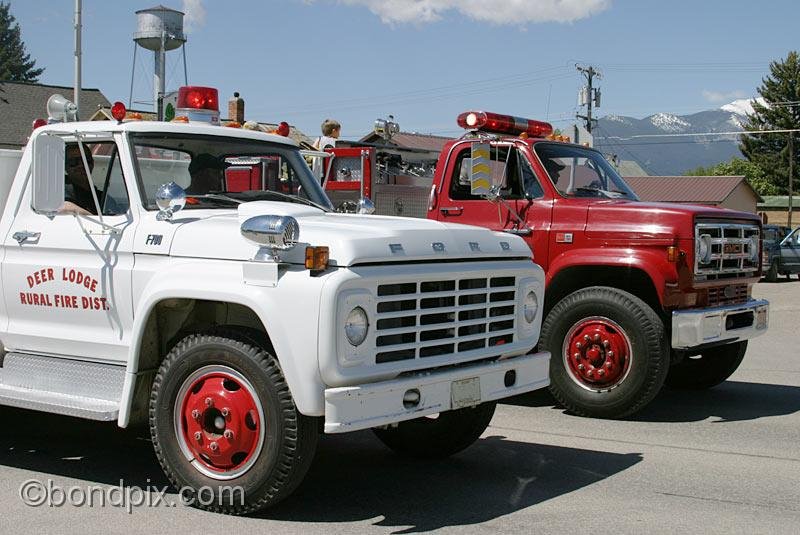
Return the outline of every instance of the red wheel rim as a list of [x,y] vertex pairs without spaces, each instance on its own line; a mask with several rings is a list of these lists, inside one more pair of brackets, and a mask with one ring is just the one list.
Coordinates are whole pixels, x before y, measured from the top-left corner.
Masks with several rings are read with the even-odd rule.
[[264,442],[264,418],[262,406],[251,384],[242,374],[226,366],[208,366],[195,371],[184,382],[176,399],[175,412],[175,425],[181,448],[187,458],[201,473],[216,479],[231,479],[245,473],[257,459]]
[[604,317],[590,317],[577,322],[569,331],[564,341],[563,357],[566,369],[573,380],[582,387],[594,391],[606,391],[614,388],[624,381],[630,370],[632,355],[630,340],[625,332],[616,322]]

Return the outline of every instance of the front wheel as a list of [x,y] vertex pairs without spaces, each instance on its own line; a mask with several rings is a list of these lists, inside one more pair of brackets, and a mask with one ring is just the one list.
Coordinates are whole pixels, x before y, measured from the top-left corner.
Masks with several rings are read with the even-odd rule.
[[396,452],[410,457],[425,458],[442,458],[450,456],[463,450],[474,443],[488,426],[494,414],[496,402],[487,402],[472,408],[466,408],[439,413],[437,417],[424,417],[399,423],[394,427],[373,429],[375,435],[387,446]]
[[686,357],[680,362],[670,368],[666,383],[670,387],[678,389],[705,389],[713,387],[725,381],[736,371],[743,360],[747,347],[748,341],[741,341],[704,350],[700,355]]
[[588,287],[566,296],[551,309],[542,325],[541,345],[552,353],[550,364],[551,393],[569,411],[582,416],[605,418],[622,418],[635,413],[652,400],[662,387],[669,367],[669,356],[663,323],[655,312],[643,301],[630,293],[611,287]]
[[765,281],[770,282],[776,282],[778,275],[778,266],[777,261],[773,261],[770,266],[765,275]]
[[193,334],[181,340],[163,361],[153,383],[149,411],[151,435],[157,457],[165,473],[184,499],[189,498],[191,505],[217,512],[243,514],[273,505],[291,493],[303,478],[312,460],[318,437],[314,421],[300,414],[297,410],[276,359],[260,344],[242,333],[232,332],[225,334]]

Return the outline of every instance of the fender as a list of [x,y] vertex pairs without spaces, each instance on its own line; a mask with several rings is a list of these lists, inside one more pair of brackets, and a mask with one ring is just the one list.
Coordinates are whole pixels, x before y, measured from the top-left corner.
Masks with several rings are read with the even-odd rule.
[[307,415],[321,415],[324,411],[323,389],[317,356],[317,333],[315,328],[302,329],[302,325],[314,326],[318,323],[320,291],[323,277],[312,278],[306,270],[292,266],[281,273],[278,287],[266,287],[244,284],[242,270],[243,262],[201,259],[149,258],[153,271],[146,268],[145,276],[151,277],[141,287],[134,282],[135,293],[143,297],[135,304],[133,332],[120,407],[118,424],[124,428],[129,421],[139,363],[141,344],[148,317],[158,303],[166,299],[183,298],[233,303],[247,307],[254,311],[267,331],[283,373],[299,411]]
[[547,272],[546,281],[547,287],[558,273],[564,269],[575,266],[606,266],[638,269],[646,273],[653,283],[661,305],[664,306],[664,298],[668,285],[676,285],[678,281],[676,265],[667,261],[665,248],[634,249],[618,247],[603,247],[590,249],[583,248],[570,250],[554,258]]

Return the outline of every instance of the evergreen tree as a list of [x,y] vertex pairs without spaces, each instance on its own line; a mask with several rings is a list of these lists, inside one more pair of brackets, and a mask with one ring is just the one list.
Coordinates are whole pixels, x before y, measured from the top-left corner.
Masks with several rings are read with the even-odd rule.
[[35,68],[35,62],[25,50],[25,46],[21,38],[21,30],[15,18],[10,12],[10,4],[0,1],[0,80],[7,81],[38,82],[38,78],[44,70],[43,68]]
[[[745,130],[750,131],[800,128],[800,58],[796,51],[791,51],[784,60],[770,62],[770,75],[762,79],[762,84],[758,89],[759,95],[764,99],[764,103],[754,101],[753,106],[754,112],[748,115],[748,122],[745,126]],[[782,195],[788,192],[789,153],[788,148],[789,133],[774,133],[773,134],[743,135],[740,150],[748,160],[761,168],[767,181],[773,184]],[[799,137],[795,132],[793,141],[794,145],[794,173],[797,174]]]
[[699,167],[693,170],[686,172],[684,176],[734,176],[743,175],[756,192],[760,195],[776,195],[780,194],[779,188],[769,180],[762,168],[757,164],[747,160],[739,158],[733,158],[729,161],[706,167]]

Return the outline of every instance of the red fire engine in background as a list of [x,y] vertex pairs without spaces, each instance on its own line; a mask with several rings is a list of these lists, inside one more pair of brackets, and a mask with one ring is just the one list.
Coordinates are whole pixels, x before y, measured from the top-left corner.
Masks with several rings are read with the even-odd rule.
[[550,123],[475,110],[460,114],[456,122],[468,131],[462,138],[447,141],[435,161],[428,152],[405,149],[389,144],[331,149],[323,182],[335,207],[368,211],[371,200],[377,214],[424,217],[441,221],[478,225],[524,237],[547,276],[545,317],[540,345],[551,352],[551,389],[557,400],[572,412],[587,416],[617,418],[634,414],[652,400],[665,383],[675,388],[706,389],[725,381],[741,364],[749,339],[767,331],[768,302],[751,298],[752,286],[760,277],[761,223],[755,214],[697,206],[641,202],[600,152],[554,135]]

